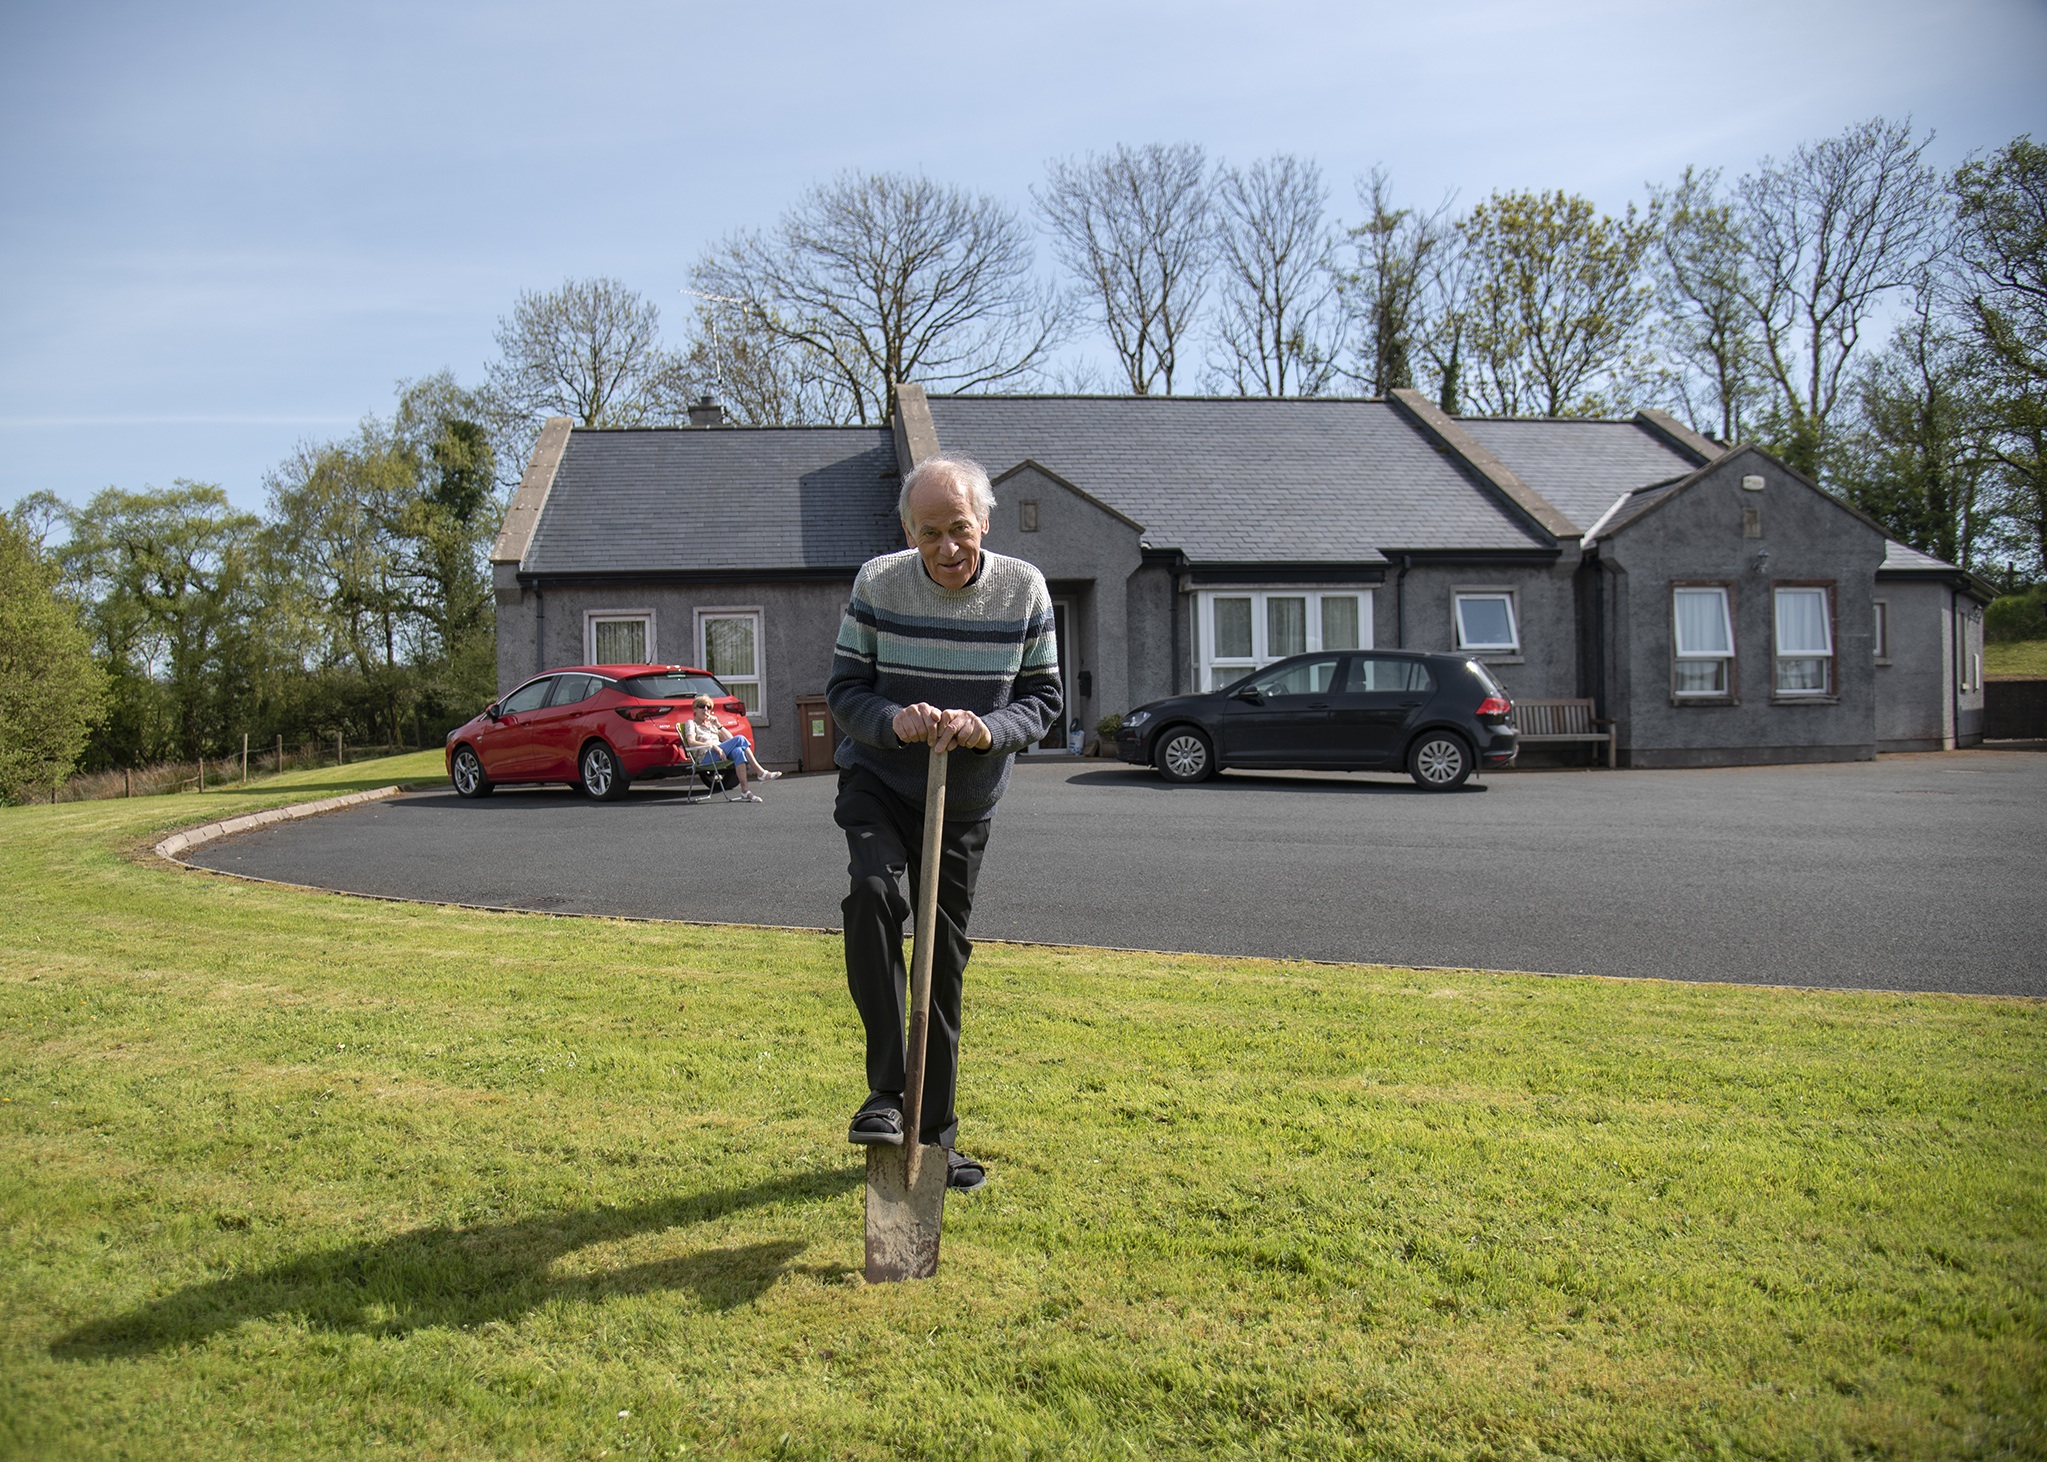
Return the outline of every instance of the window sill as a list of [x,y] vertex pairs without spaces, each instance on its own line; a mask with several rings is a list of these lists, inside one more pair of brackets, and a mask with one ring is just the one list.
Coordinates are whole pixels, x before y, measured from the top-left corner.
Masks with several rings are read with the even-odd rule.
[[1682,696],[1673,694],[1670,698],[1670,704],[1674,707],[1731,707],[1740,705],[1739,698],[1731,695],[1690,695]]
[[1840,704],[1840,696],[1802,693],[1773,693],[1770,698],[1771,704],[1785,706],[1813,705],[1820,706],[1831,706]]
[[1525,657],[1517,651],[1505,652],[1496,652],[1484,650],[1461,649],[1457,652],[1488,665],[1519,665],[1525,663]]

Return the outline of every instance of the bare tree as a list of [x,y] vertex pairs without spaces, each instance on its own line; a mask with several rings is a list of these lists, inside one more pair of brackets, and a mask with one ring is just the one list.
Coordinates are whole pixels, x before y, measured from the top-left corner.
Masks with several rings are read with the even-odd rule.
[[1064,334],[1065,322],[1056,294],[1036,279],[1029,229],[993,198],[902,174],[854,174],[812,189],[769,233],[741,233],[712,251],[692,273],[698,290],[743,301],[736,308],[755,332],[805,351],[843,397],[848,417],[864,422],[887,419],[892,383],[913,379],[958,391],[1029,380]]
[[1659,190],[1653,195],[1665,218],[1656,258],[1659,345],[1672,364],[1667,376],[1672,403],[1698,429],[1730,442],[1739,440],[1764,388],[1763,367],[1755,323],[1747,305],[1747,262],[1731,205],[1719,192],[1719,171],[1687,168],[1675,190]]
[[1326,216],[1327,190],[1313,161],[1281,153],[1243,170],[1225,167],[1218,172],[1219,358],[1212,366],[1213,375],[1241,394],[1315,395],[1334,379],[1346,332],[1333,257],[1334,239]]
[[740,424],[758,426],[825,424],[848,420],[851,414],[850,397],[825,360],[812,348],[789,339],[785,332],[763,327],[741,298],[692,292],[699,302],[685,362],[695,387],[715,397]]
[[1171,394],[1181,346],[1200,309],[1212,257],[1213,232],[1205,155],[1197,144],[1151,144],[1137,149],[1120,144],[1113,153],[1077,161],[1052,160],[1044,193],[1033,193],[1040,212],[1056,239],[1060,259],[1080,280],[1117,353],[1133,393],[1146,396],[1158,385]]
[[635,425],[676,420],[686,406],[686,383],[680,358],[660,346],[658,306],[613,278],[566,281],[557,291],[522,293],[509,317],[501,320],[495,337],[500,357],[489,366],[489,389],[502,410],[529,422],[550,415],[567,415],[585,426]]
[[1340,277],[1345,302],[1354,323],[1356,365],[1342,372],[1378,397],[1416,384],[1417,357],[1424,352],[1423,340],[1436,322],[1431,318],[1432,293],[1443,280],[1455,235],[1448,216],[1454,200],[1447,197],[1431,214],[1394,206],[1390,179],[1383,166],[1358,179],[1357,191],[1366,219],[1348,232],[1356,255],[1356,267]]
[[1943,217],[1940,180],[1922,159],[1931,135],[1915,140],[1909,119],[1894,123],[1878,118],[1851,127],[1837,137],[1802,145],[1782,164],[1768,158],[1737,184],[1738,224],[1748,256],[1742,292],[1757,328],[1765,373],[1772,387],[1773,433],[1790,465],[1816,478],[1824,461],[1830,424],[1851,380],[1850,367],[1865,323],[1885,295],[1910,285],[1938,244]]

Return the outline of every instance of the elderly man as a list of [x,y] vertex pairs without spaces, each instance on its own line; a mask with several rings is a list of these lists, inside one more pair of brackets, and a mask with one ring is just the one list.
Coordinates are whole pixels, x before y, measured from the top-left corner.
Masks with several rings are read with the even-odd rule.
[[1013,755],[1044,736],[1063,710],[1052,607],[1044,577],[1034,565],[983,549],[995,498],[985,470],[963,457],[938,456],[920,463],[904,480],[897,510],[911,548],[871,560],[859,571],[838,637],[826,695],[842,735],[835,758],[841,769],[835,815],[849,842],[851,889],[843,904],[848,985],[865,1027],[868,1097],[853,1118],[848,1137],[855,1143],[901,1143],[906,1056],[903,927],[912,907],[900,882],[907,870],[913,894],[930,871],[919,867],[929,751],[961,750],[950,763],[939,868],[929,1041],[918,1139],[948,1149],[948,1186],[969,1191],[985,1183],[985,1167],[956,1150],[955,1099],[963,978],[971,947],[965,931],[993,808],[1008,784]]

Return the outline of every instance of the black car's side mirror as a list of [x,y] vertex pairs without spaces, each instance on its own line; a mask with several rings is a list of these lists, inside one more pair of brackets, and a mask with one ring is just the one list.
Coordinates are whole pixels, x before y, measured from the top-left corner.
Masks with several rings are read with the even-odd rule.
[[1259,689],[1255,686],[1246,686],[1235,692],[1234,698],[1253,704],[1262,704],[1263,697]]
[[484,714],[495,723],[501,718],[502,710],[499,702],[493,702],[486,706]]

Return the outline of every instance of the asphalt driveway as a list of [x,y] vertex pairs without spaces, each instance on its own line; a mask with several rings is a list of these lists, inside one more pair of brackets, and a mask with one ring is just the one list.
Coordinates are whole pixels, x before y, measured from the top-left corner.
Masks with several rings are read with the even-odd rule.
[[[1228,774],[1201,787],[1169,787],[1149,772],[1102,761],[1022,763],[995,820],[973,923],[976,935],[1062,943],[1403,964],[2047,997],[2047,753],[1988,750],[1810,767],[1675,771],[1508,773],[1453,794],[1427,794],[1388,776]],[[192,861],[217,869],[365,893],[533,909],[836,928],[844,885],[844,844],[830,818],[835,779],[812,775],[770,784],[765,804],[688,803],[656,783],[615,804],[593,804],[565,790],[505,792],[478,804],[433,791],[260,831],[193,850]]]

